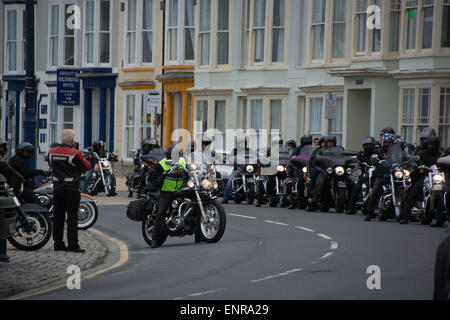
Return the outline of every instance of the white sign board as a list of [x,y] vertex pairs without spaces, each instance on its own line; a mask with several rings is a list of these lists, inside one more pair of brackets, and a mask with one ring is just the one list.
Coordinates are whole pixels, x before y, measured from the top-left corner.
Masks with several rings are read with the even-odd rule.
[[329,119],[333,120],[336,119],[337,113],[337,102],[336,97],[335,97],[330,93],[326,101],[325,110],[325,119]]
[[153,113],[160,114],[162,113],[161,102],[161,94],[159,91],[153,90],[149,90],[151,91],[146,91],[144,99],[147,112],[148,113]]

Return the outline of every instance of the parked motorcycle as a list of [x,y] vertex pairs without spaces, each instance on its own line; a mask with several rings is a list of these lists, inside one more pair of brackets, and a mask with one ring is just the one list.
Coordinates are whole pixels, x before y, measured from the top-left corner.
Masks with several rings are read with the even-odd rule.
[[36,204],[22,204],[17,197],[15,191],[6,183],[6,179],[0,174],[0,203],[9,218],[14,217],[14,211],[17,216],[17,218],[14,224],[10,224],[10,228],[9,230],[10,236],[8,240],[13,246],[20,250],[31,251],[40,249],[47,244],[51,237],[52,233],[52,225],[49,212],[41,206]]
[[361,186],[361,190],[358,201],[356,202],[355,207],[360,210],[366,215],[366,208],[368,207],[368,203],[370,195],[370,191],[372,187],[374,180],[373,174],[375,167],[365,162],[359,163],[359,168],[355,168],[351,173],[350,177],[355,184],[361,180],[362,182]]
[[[175,237],[182,237],[188,235],[196,235],[196,240],[212,243],[218,242],[222,237],[224,233],[226,225],[226,217],[224,209],[216,200],[217,198],[212,195],[213,183],[206,172],[199,167],[190,168],[186,168],[168,159],[166,163],[174,167],[167,174],[172,174],[176,172],[182,172],[184,177],[184,182],[183,186],[176,194],[169,209],[161,230],[161,239],[160,246],[164,243],[168,236]],[[148,199],[133,201],[129,204],[127,211],[127,215],[132,221],[142,221],[142,232],[144,239],[148,245],[151,245],[153,225],[158,211],[158,202],[159,192],[149,193]]]
[[244,200],[246,200],[247,204],[253,205],[256,195],[256,188],[255,179],[256,165],[250,164],[245,165],[238,165],[237,168],[238,176],[232,180],[232,187],[231,196],[233,200],[236,204],[240,204]]
[[345,152],[342,147],[333,147],[325,150],[323,154],[318,156],[315,160],[315,167],[326,177],[326,181],[322,187],[322,191],[321,194],[324,199],[320,199],[321,203],[321,211],[328,211],[327,208],[334,206],[337,213],[343,213],[346,208],[351,193],[352,181],[350,180],[350,176],[353,170],[357,168],[357,158],[355,154]]
[[128,197],[133,197],[133,193],[138,193],[141,187],[141,182],[142,170],[143,170],[145,166],[142,162],[139,155],[137,150],[134,150],[129,153],[128,157],[133,158],[134,160],[134,165],[133,172],[127,174],[126,179],[126,184],[128,191]]
[[[78,214],[78,229],[82,230],[86,230],[93,226],[96,222],[98,218],[98,208],[96,204],[96,200],[89,195],[85,194],[81,194],[79,209]],[[36,196],[40,200],[40,205],[48,210],[52,215],[53,211],[53,199],[54,189],[53,180],[49,179],[37,187],[33,190]]]
[[[107,197],[116,195],[116,179],[114,173],[115,171],[112,166],[112,162],[117,162],[118,158],[115,154],[111,153],[106,153],[106,158],[100,158],[96,152],[92,152],[92,156],[96,158],[97,162],[94,172],[91,178],[87,189],[87,193],[92,196],[104,191]],[[83,176],[86,177],[86,174]]]

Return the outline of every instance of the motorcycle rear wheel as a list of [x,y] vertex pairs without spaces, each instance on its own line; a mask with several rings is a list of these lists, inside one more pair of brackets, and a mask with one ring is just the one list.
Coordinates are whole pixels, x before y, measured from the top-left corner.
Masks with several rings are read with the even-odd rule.
[[34,213],[27,213],[28,218],[32,224],[34,223],[35,230],[31,232],[25,232],[24,227],[20,228],[16,228],[16,231],[8,240],[13,246],[20,250],[29,251],[34,251],[39,249],[46,245],[52,236],[52,232],[53,228],[50,218],[48,214],[38,213],[32,212]]

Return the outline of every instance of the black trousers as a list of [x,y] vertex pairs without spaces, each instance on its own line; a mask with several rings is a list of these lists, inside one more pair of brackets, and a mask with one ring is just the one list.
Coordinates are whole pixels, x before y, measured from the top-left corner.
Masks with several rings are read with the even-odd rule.
[[373,215],[378,202],[382,194],[383,189],[382,188],[384,184],[384,177],[380,176],[376,176],[374,184],[369,198],[368,205],[368,214]]
[[400,217],[402,219],[407,219],[410,217],[411,211],[417,201],[422,198],[423,186],[426,175],[422,174],[416,179],[415,180],[407,191],[404,201],[402,201],[402,205]]
[[78,245],[78,214],[80,199],[80,192],[75,187],[55,186],[54,193],[54,211],[53,239],[56,245],[63,245],[64,224],[66,219],[66,212],[67,214],[67,240],[69,248],[76,248]]
[[314,207],[316,207],[320,200],[320,202],[322,207],[331,207],[331,200],[332,202],[330,190],[331,190],[330,182],[329,180],[323,173],[319,172],[314,188],[311,195],[313,206]]
[[275,176],[265,176],[263,179],[264,179],[268,182],[266,182],[266,187],[264,187],[264,184],[262,178],[258,181],[256,186],[257,188],[257,197],[258,203],[262,204],[262,202],[265,197],[265,195],[273,197],[276,193],[275,188],[276,187]]
[[351,195],[349,203],[349,210],[356,210],[356,204],[360,197],[362,188],[363,178],[360,178],[357,183],[353,185],[353,189]]
[[158,210],[154,224],[152,232],[152,240],[159,240],[161,235],[161,228],[165,218],[167,209],[170,205],[174,198],[175,194],[174,192],[161,191],[160,194],[158,205]]

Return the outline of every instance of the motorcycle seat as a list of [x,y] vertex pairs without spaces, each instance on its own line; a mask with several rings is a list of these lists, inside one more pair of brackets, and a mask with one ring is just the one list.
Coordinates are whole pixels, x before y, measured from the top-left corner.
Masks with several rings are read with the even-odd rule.
[[156,192],[150,192],[148,193],[150,197],[157,198],[159,198],[160,194],[160,192],[158,191]]
[[41,206],[37,204],[33,204],[29,203],[30,204],[22,204],[22,209],[26,212],[37,212],[41,213],[43,212],[47,212],[47,209],[46,209]]

